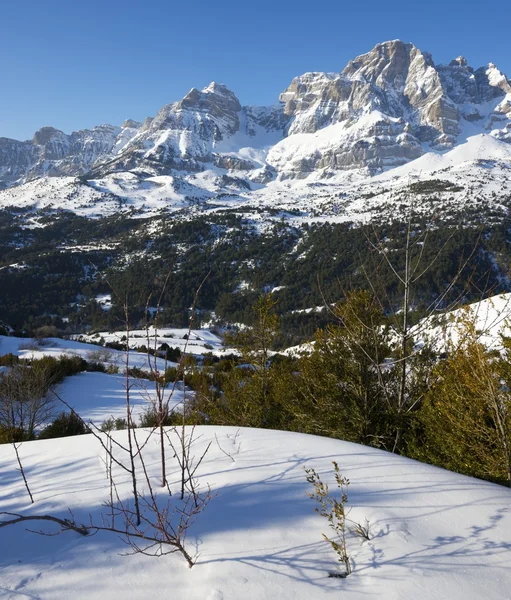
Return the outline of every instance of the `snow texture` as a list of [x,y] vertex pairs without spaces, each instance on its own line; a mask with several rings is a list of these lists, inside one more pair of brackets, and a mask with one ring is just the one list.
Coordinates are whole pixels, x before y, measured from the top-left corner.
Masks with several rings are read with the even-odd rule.
[[[199,560],[191,570],[179,554],[156,559],[137,554],[125,556],[128,547],[117,536],[102,532],[86,539],[70,531],[54,537],[38,536],[19,525],[0,529],[0,598],[77,599],[143,598],[187,600],[275,600],[305,600],[337,597],[399,599],[504,600],[511,597],[510,489],[449,472],[377,450],[337,440],[286,432],[199,426],[196,432],[195,453],[199,457],[209,442],[213,442],[197,474],[204,490],[208,483],[215,496],[188,534],[188,548]],[[0,511],[67,516],[70,509],[78,523],[100,520],[109,491],[103,461],[104,451],[91,435],[24,443],[19,449],[36,503],[30,506],[11,446],[0,446]],[[337,460],[343,474],[349,478],[349,518],[359,522],[370,521],[370,542],[349,534],[348,546],[354,571],[347,579],[330,578],[329,573],[340,571],[335,554],[320,534],[329,532],[326,521],[316,514],[302,467],[314,467],[326,482],[333,484],[331,460]],[[158,445],[151,442],[146,447],[146,461],[156,485],[158,473]],[[117,471],[121,498],[129,498],[130,482]],[[169,461],[170,486],[175,490],[179,479],[176,463]],[[55,530],[34,522],[32,529]],[[116,439],[123,441],[127,432],[115,432]],[[143,440],[145,434],[140,429],[137,434]]]

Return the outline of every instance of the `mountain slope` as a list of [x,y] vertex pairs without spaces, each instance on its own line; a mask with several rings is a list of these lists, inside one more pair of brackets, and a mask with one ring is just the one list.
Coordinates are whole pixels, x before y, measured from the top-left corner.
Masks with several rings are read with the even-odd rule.
[[511,85],[493,64],[474,71],[461,56],[446,66],[435,66],[430,54],[422,52],[414,46],[397,40],[377,45],[371,52],[352,60],[340,74],[309,73],[295,79],[280,98],[285,104],[285,113],[293,116],[288,137],[271,150],[269,161],[280,172],[291,177],[302,177],[313,171],[326,168],[333,170],[366,167],[374,168],[390,167],[416,159],[428,150],[440,151],[451,148],[461,140],[466,122],[475,124],[479,133],[485,133],[507,142],[511,141]]
[[[155,176],[138,170],[113,173],[89,180],[66,177],[38,179],[25,184],[0,191],[0,209],[23,209],[28,220],[44,224],[40,211],[68,210],[83,216],[98,217],[123,213],[129,216],[157,216],[164,213],[187,220],[224,213],[237,213],[259,230],[266,230],[268,226],[284,217],[290,225],[315,222],[357,222],[375,219],[383,222],[407,218],[411,211],[418,215],[432,216],[443,221],[459,221],[459,214],[464,212],[467,223],[486,221],[506,215],[511,205],[511,145],[487,134],[477,134],[441,154],[430,150],[415,160],[370,176],[365,168],[330,172],[327,178],[324,171],[314,171],[306,178],[277,178],[262,184],[254,175],[264,176],[269,171],[262,166],[252,171],[228,170],[211,165],[198,172],[172,170],[172,174]],[[286,139],[287,151],[298,160],[311,146],[301,142],[304,135],[328,143],[330,134],[343,124],[336,124],[312,134],[296,134]],[[262,160],[260,153],[250,160]],[[224,153],[225,160],[232,158]]]

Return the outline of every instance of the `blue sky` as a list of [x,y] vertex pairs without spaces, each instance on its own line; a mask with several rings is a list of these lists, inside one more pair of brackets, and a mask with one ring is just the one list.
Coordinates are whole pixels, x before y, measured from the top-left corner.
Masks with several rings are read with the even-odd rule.
[[155,113],[163,105],[179,99],[192,87],[202,88],[212,80],[227,84],[245,104],[276,104],[279,94],[295,76],[308,71],[340,71],[351,58],[368,51],[379,41],[399,38],[431,52],[436,63],[447,62],[462,53],[475,68],[492,61],[511,78],[511,60],[508,26],[503,9],[492,8],[486,13],[482,3],[432,0],[420,4],[402,0],[387,2],[370,0],[358,1],[244,0],[121,0],[2,0],[0,7],[0,63],[1,67],[0,136],[29,139],[40,126],[52,125],[67,132],[103,123],[120,124],[126,118],[141,120]]

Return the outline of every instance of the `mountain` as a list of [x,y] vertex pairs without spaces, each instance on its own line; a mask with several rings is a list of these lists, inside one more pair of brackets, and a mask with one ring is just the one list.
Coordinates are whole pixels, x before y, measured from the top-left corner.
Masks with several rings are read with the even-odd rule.
[[223,85],[212,83],[201,91],[194,88],[180,101],[163,107],[153,119],[147,119],[132,139],[105,164],[98,164],[91,175],[103,175],[113,171],[144,170],[154,175],[169,174],[170,170],[193,172],[203,171],[208,165],[230,170],[250,171],[261,167],[263,163],[235,153],[243,146],[256,150],[270,145],[283,136],[288,120],[281,107],[242,107],[233,92]]
[[32,140],[22,142],[0,137],[0,188],[46,176],[82,175],[88,172],[94,164],[108,159],[112,153],[119,152],[138,130],[139,124],[128,120],[122,127],[103,125],[95,127],[91,130],[82,130],[68,135],[52,127],[43,127],[35,133]]
[[462,135],[476,126],[479,132],[491,135],[503,141],[511,142],[511,85],[505,76],[492,64],[474,71],[461,56],[446,66],[435,66],[430,54],[419,50],[414,46],[397,40],[377,45],[372,51],[351,61],[340,74],[309,73],[295,79],[280,98],[285,104],[285,113],[292,117],[287,138],[270,151],[269,160],[280,173],[300,178],[317,169],[337,170],[364,167],[378,168],[395,166],[415,159],[429,150],[442,152],[465,140]]
[[350,61],[340,74],[309,73],[294,79],[274,107],[243,106],[228,87],[213,82],[202,90],[192,89],[182,100],[167,105],[142,123],[128,120],[119,127],[105,125],[69,134],[45,126],[29,142],[0,139],[0,209],[0,320],[25,332],[50,322],[73,331],[114,326],[119,313],[104,310],[100,299],[108,292],[101,277],[136,286],[141,299],[153,293],[154,272],[172,271],[166,320],[172,324],[186,324],[193,298],[186,295],[198,287],[211,266],[201,309],[228,321],[249,322],[257,295],[270,289],[279,300],[279,310],[286,315],[286,342],[297,343],[325,321],[302,311],[325,302],[317,286],[318,268],[333,298],[338,292],[337,285],[363,287],[366,282],[361,262],[368,248],[364,229],[353,225],[370,222],[391,252],[398,252],[395,242],[403,237],[402,222],[412,220],[417,231],[433,227],[431,251],[450,248],[446,261],[439,261],[418,295],[421,303],[453,277],[459,267],[460,255],[472,257],[474,274],[453,291],[467,300],[476,298],[482,290],[509,291],[511,200],[511,82],[492,64],[474,71],[461,56],[446,65],[435,65],[430,55],[402,41],[389,41]]
[[224,85],[212,83],[200,91],[194,88],[180,101],[164,106],[154,118],[148,118],[142,124],[129,120],[120,127],[103,125],[67,135],[51,127],[42,127],[29,142],[0,138],[0,186],[9,187],[45,176],[84,176],[95,179],[116,172],[130,171],[146,176],[194,174],[213,169],[244,179],[248,187],[277,180],[308,178],[311,174],[324,179],[344,170],[365,169],[370,174],[415,160],[428,152],[441,153],[465,142],[470,135],[482,134],[506,143],[511,143],[511,83],[493,64],[474,70],[461,55],[447,65],[435,65],[430,54],[402,41],[395,40],[376,45],[370,52],[354,59],[339,73],[307,73],[296,78],[280,96],[280,104],[270,107],[242,106],[235,94]]
[[[22,142],[0,137],[0,186],[5,187],[24,183],[45,176],[100,176],[113,172],[137,170],[155,175],[168,174],[174,169],[191,173],[202,171],[208,166],[215,166],[222,169],[247,171],[265,169],[264,154],[257,150],[270,146],[282,138],[290,118],[284,114],[283,106],[269,107],[242,107],[233,92],[223,85],[212,83],[201,91],[194,88],[180,101],[164,106],[154,118],[148,118],[141,124],[128,119],[121,127],[103,125],[67,135],[51,127],[42,127],[31,141]],[[243,147],[251,148],[245,155],[238,150]],[[260,172],[253,177],[264,178]]]

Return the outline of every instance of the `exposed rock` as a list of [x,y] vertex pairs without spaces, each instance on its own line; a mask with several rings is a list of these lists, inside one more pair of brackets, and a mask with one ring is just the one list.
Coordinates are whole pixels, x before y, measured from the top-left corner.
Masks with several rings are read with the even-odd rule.
[[139,129],[142,125],[142,123],[135,121],[131,119],[126,119],[122,125],[122,128],[126,128]]
[[[418,157],[424,151],[421,144],[428,144],[432,150],[447,149],[457,143],[461,130],[461,118],[473,122],[483,121],[488,107],[479,105],[500,99],[507,93],[508,81],[493,65],[475,72],[461,55],[447,66],[435,66],[430,54],[420,50],[411,44],[396,40],[377,45],[373,50],[350,61],[341,74],[311,73],[295,78],[280,98],[285,105],[284,112],[292,118],[288,131],[288,138],[280,143],[269,153],[268,160],[281,173],[281,177],[304,177],[314,170],[323,168],[340,169],[379,165],[383,167],[402,163]],[[487,131],[500,125],[503,130],[491,134],[500,139],[507,139],[506,126],[500,119],[508,107],[504,106],[496,109],[486,127]],[[298,134],[317,134],[313,137],[305,137],[301,146],[291,139]],[[323,131],[332,126],[337,127],[333,136],[323,135]]]
[[217,167],[230,170],[244,170],[248,171],[253,169],[257,166],[253,162],[239,158],[235,156],[231,156],[224,154],[214,154],[214,163]]
[[280,96],[281,104],[273,107],[242,107],[236,95],[223,84],[212,83],[200,91],[193,87],[182,100],[164,106],[154,118],[147,118],[142,124],[128,118],[121,127],[105,125],[67,134],[51,127],[42,127],[29,142],[0,138],[0,187],[15,185],[38,177],[68,175],[103,176],[111,172],[130,170],[154,175],[201,171],[215,167],[231,171],[245,171],[247,180],[264,184],[276,177],[305,177],[316,170],[329,171],[367,167],[372,170],[395,166],[414,159],[426,151],[445,150],[462,141],[461,134],[466,123],[502,141],[511,142],[511,84],[493,63],[474,71],[462,55],[445,65],[435,65],[430,54],[397,39],[377,45],[369,52],[351,60],[341,73],[307,73],[295,78]]

